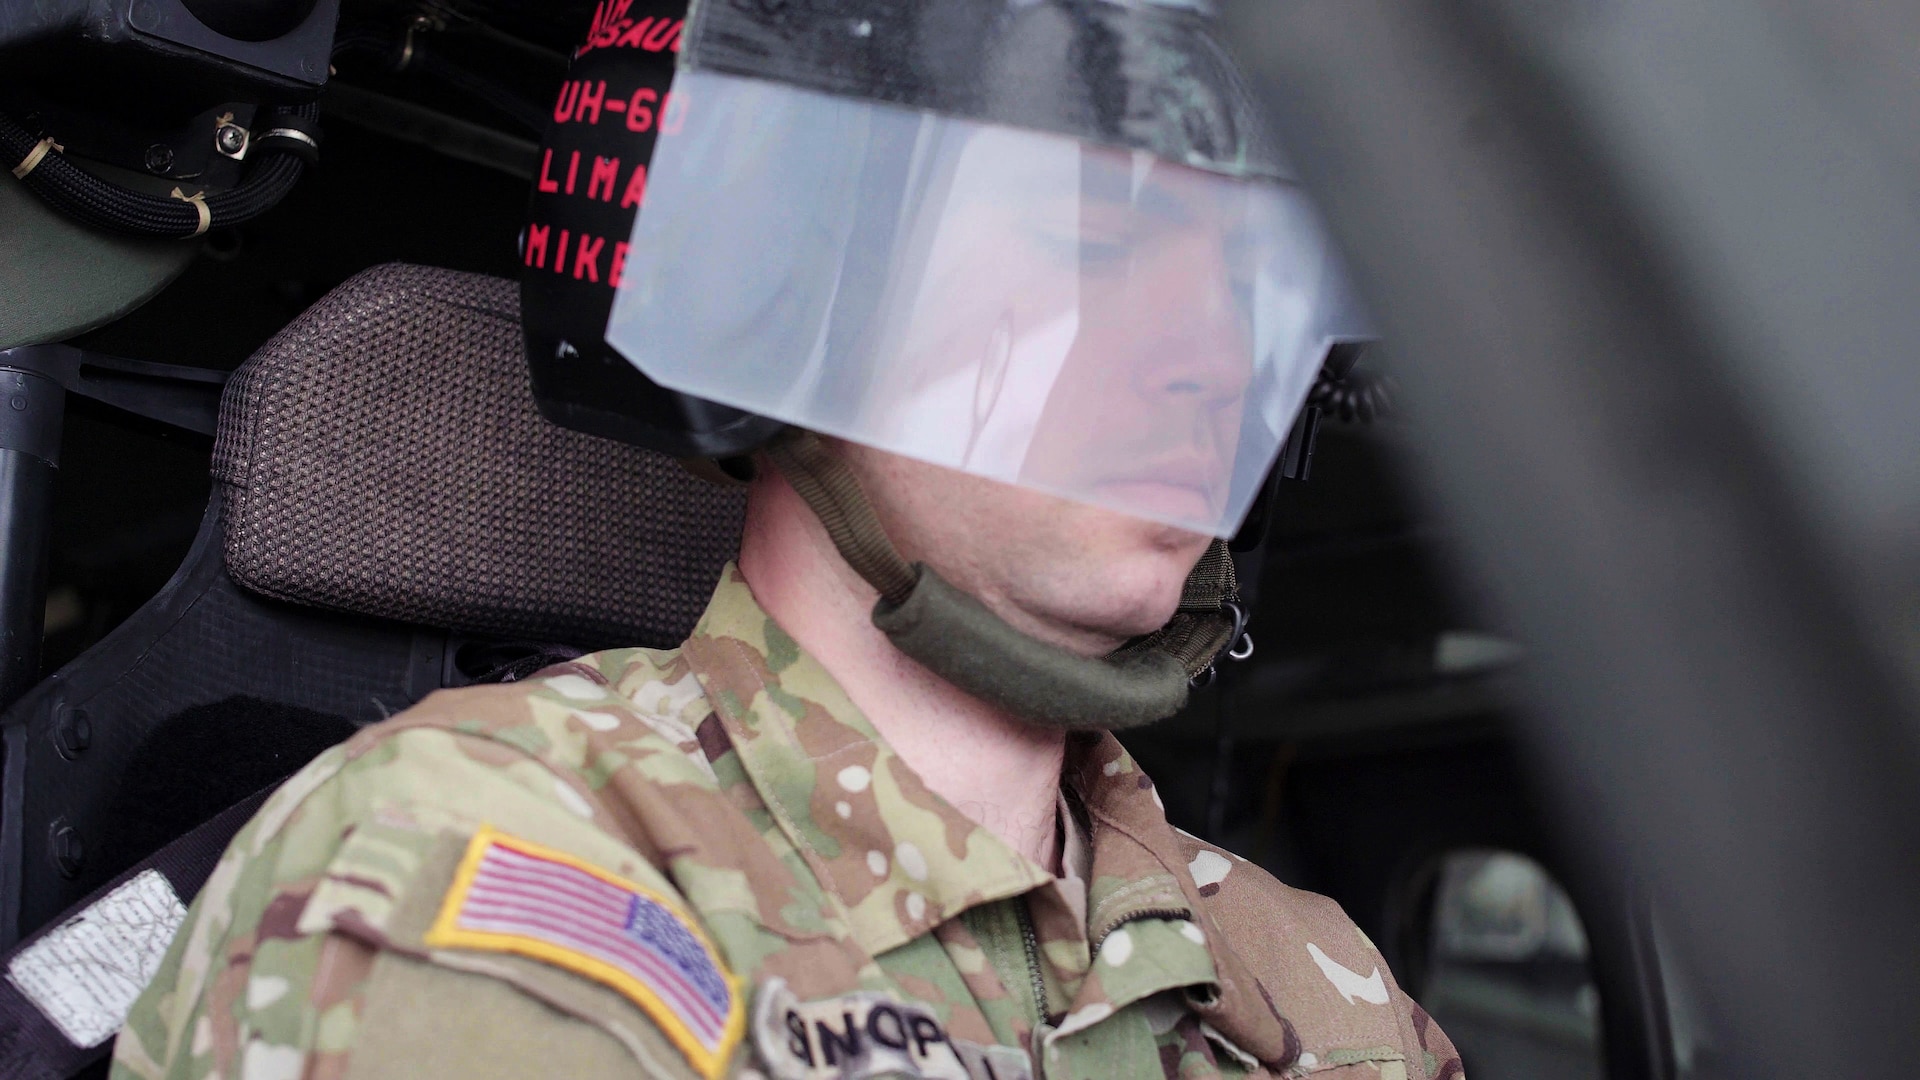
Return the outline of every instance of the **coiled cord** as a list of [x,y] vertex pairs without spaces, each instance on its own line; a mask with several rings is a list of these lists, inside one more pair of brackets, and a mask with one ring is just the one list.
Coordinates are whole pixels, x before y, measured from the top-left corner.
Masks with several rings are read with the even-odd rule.
[[1344,376],[1337,376],[1323,368],[1307,397],[1306,405],[1320,408],[1324,414],[1337,417],[1344,422],[1369,423],[1393,411],[1395,388],[1391,379],[1385,376],[1350,373]]
[[279,111],[265,127],[270,130],[285,127],[304,134],[304,138],[264,138],[254,143],[260,155],[241,184],[232,190],[193,197],[161,197],[134,191],[84,171],[57,153],[39,149],[42,141],[9,116],[0,113],[0,166],[18,171],[37,150],[41,156],[21,178],[32,191],[68,217],[113,232],[163,238],[192,238],[216,227],[236,225],[249,220],[278,204],[300,178],[316,147],[318,108],[310,103]]

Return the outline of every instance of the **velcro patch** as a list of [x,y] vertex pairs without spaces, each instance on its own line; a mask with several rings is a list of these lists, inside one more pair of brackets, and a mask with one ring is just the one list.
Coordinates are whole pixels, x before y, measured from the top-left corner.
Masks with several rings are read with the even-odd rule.
[[639,1005],[703,1076],[718,1078],[743,1034],[745,1013],[737,980],[724,968],[712,943],[673,899],[565,853],[483,827],[472,839],[435,921],[422,940],[429,947],[509,952],[549,963],[604,984]]

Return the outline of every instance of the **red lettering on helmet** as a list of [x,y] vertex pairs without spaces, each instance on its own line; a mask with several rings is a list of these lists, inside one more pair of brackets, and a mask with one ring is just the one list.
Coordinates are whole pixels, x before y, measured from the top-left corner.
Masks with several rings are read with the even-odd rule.
[[616,289],[621,286],[623,275],[624,263],[629,245],[627,241],[616,241],[612,256],[608,280],[608,284]]
[[647,178],[647,169],[644,164],[636,165],[621,199],[620,206],[622,210],[643,204]]
[[639,20],[624,31],[614,43],[615,47],[640,47],[647,31],[656,20],[652,17],[646,17]]
[[662,100],[660,127],[661,135],[677,135],[684,126],[688,109],[683,95],[677,99],[670,93]]
[[543,153],[540,175],[537,180],[537,190],[543,193],[553,193],[559,191],[559,185],[549,175],[552,153],[552,148],[547,148]]
[[603,201],[611,201],[616,188],[620,161],[619,157],[607,158],[596,156],[592,165],[587,194],[588,198],[599,198]]
[[653,32],[648,34],[641,46],[647,51],[659,52],[667,49],[670,44],[677,50],[678,41],[684,26],[684,20],[676,20],[669,24],[663,19]]
[[628,16],[634,0],[599,0],[588,34],[575,52],[576,58],[596,49],[612,47],[641,49],[650,52],[680,52],[685,20],[650,16],[634,19]]
[[[547,247],[550,231],[550,226],[538,224],[529,224],[525,244],[525,265],[542,268],[546,266]],[[616,251],[616,260],[623,253]]]
[[553,110],[553,118],[556,123],[565,123],[572,119],[582,84],[574,80],[566,80],[562,85]]
[[577,247],[572,275],[576,280],[599,281],[597,262],[604,243],[604,238],[583,234]]
[[633,0],[600,0],[596,7],[591,26],[584,43],[576,52],[576,56],[583,55],[590,50],[609,46],[617,39],[630,21],[626,17]]
[[554,265],[556,273],[564,273],[566,269],[566,263],[569,240],[569,230],[561,228]]
[[[599,119],[606,88],[605,81],[598,81],[590,85],[582,82],[574,114],[576,121],[596,125]],[[587,115],[590,106],[592,113],[591,118]]]
[[570,195],[574,194],[575,190],[580,154],[577,149],[571,152],[567,177],[564,190],[566,194]]
[[638,133],[644,133],[651,129],[655,115],[651,106],[659,100],[659,92],[649,87],[642,87],[634,91],[627,104],[626,123],[628,130]]

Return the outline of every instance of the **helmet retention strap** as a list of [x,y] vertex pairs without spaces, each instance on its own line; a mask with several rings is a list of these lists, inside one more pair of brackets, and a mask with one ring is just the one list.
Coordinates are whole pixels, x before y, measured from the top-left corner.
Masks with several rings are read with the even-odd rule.
[[871,618],[899,650],[966,692],[1038,725],[1069,730],[1120,729],[1140,726],[1170,716],[1185,704],[1190,680],[1206,672],[1239,628],[1231,604],[1239,598],[1225,544],[1216,540],[1189,576],[1178,612],[1167,626],[1098,659],[1080,656],[1016,630],[972,597],[950,585],[923,563],[908,563],[886,535],[853,471],[812,433],[794,429],[773,440],[766,455],[822,523],[843,559],[880,594]]

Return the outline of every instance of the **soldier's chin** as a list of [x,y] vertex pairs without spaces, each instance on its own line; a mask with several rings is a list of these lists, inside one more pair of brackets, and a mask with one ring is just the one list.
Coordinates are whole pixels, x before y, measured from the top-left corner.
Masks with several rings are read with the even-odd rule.
[[1210,494],[1193,486],[1152,480],[1123,480],[1103,483],[1098,489],[1106,505],[1119,508],[1130,515],[1204,539],[1210,536],[1207,530],[1219,515]]

